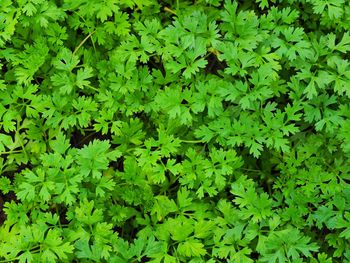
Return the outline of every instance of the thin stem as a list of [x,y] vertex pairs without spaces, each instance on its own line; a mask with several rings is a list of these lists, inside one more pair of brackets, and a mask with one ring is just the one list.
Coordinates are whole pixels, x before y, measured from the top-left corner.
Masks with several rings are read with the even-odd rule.
[[[60,216],[57,205],[56,206],[55,208],[57,216],[60,217]],[[58,223],[60,228],[62,229],[62,226],[59,218]]]
[[18,140],[22,148],[26,158],[28,158],[28,155],[24,146],[24,144],[22,140],[20,132],[19,133],[20,128],[19,125],[20,119],[18,116],[17,121],[17,128],[16,135],[18,136]]
[[[84,18],[84,17],[81,16],[78,12],[74,11],[74,13],[80,17],[83,21],[86,26],[87,24],[88,30],[89,28],[89,32],[91,32],[91,29],[88,25],[88,24]],[[91,37],[91,41],[95,52],[96,52],[96,50],[94,42]]]
[[261,172],[261,170],[254,169],[242,168],[238,168],[244,170],[244,171],[257,172]]
[[100,91],[98,89],[91,86],[92,85],[89,85],[85,86],[97,92]]
[[167,7],[164,7],[164,11],[168,12],[172,14],[177,15],[176,12],[171,9]]
[[90,137],[94,136],[97,132],[96,131],[92,133],[83,138],[79,143],[82,145],[83,145],[85,141],[89,139]]
[[21,150],[16,150],[14,151],[10,151],[0,152],[0,155],[9,154],[15,153],[19,153],[23,151]]
[[186,143],[204,143],[204,141],[200,140],[181,140],[181,142]]
[[18,257],[12,259],[4,260],[0,260],[1,263],[9,262],[13,262],[19,259],[19,255]]
[[75,49],[73,53],[73,57],[77,52],[88,39],[97,31],[95,29],[94,31],[89,34],[89,35],[85,37]]

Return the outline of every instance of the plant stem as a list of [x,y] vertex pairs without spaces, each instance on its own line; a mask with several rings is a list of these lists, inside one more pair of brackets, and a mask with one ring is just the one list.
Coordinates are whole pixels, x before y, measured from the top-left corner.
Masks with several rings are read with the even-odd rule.
[[186,143],[195,143],[193,144],[198,143],[204,143],[204,141],[198,140],[181,140],[181,142]]
[[171,9],[167,7],[164,7],[164,11],[168,12],[172,14],[177,15],[176,12]]
[[73,52],[73,56],[74,56],[84,43],[97,31],[95,29],[94,31],[89,34],[89,35],[85,37],[75,49]]

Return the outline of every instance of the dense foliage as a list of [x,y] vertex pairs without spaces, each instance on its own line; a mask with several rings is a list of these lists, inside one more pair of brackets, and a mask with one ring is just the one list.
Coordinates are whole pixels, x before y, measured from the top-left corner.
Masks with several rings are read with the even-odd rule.
[[0,189],[0,262],[191,262],[297,262],[325,263],[350,261],[350,67],[348,59],[350,52],[350,2],[345,0],[268,0],[242,1],[226,0],[0,0]]

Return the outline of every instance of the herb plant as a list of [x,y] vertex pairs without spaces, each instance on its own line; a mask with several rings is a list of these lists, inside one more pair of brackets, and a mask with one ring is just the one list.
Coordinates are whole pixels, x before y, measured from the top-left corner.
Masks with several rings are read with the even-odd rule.
[[0,262],[150,262],[157,263],[272,262],[304,262],[317,263],[350,262],[350,2],[343,0],[194,0],[0,0],[0,203]]

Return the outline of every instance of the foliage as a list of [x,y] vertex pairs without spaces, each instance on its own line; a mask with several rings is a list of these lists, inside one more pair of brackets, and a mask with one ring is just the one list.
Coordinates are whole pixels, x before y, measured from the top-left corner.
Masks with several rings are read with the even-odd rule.
[[348,57],[350,53],[350,4],[344,0],[259,0],[251,1],[223,0],[93,0],[0,0],[0,192],[0,262],[151,262],[155,263],[198,262],[308,262],[313,263],[350,262],[350,69]]

